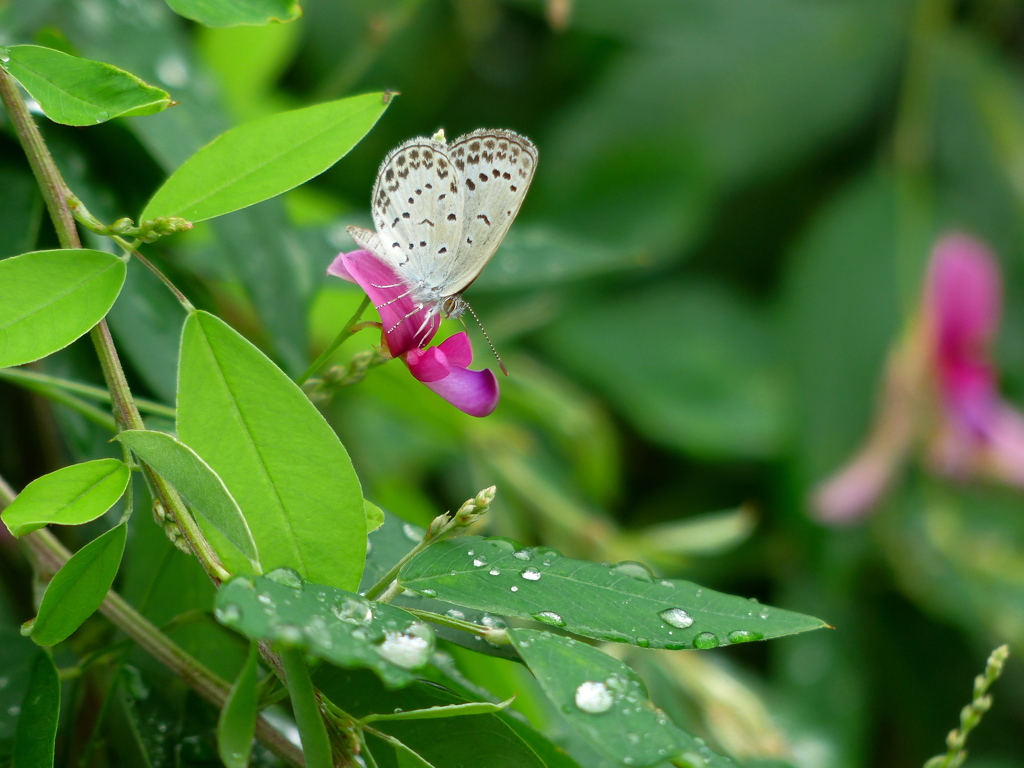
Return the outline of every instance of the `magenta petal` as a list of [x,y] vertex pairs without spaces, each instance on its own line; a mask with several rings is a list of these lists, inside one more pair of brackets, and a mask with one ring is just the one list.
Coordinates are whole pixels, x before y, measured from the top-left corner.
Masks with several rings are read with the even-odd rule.
[[997,262],[989,249],[982,242],[962,234],[952,234],[940,240],[933,251],[929,277],[928,293],[941,351],[946,354],[968,355],[987,345],[996,333],[1001,313],[1001,277]]
[[338,277],[349,282],[356,283],[355,279],[348,271],[344,263],[345,256],[352,254],[340,253],[331,263],[327,269],[327,274]]
[[447,377],[433,382],[424,382],[427,387],[460,410],[472,416],[479,417],[487,416],[495,410],[499,399],[499,391],[497,378],[491,370],[473,371],[454,366]]
[[385,263],[371,252],[362,250],[339,255],[344,270],[367,294],[380,314],[389,350],[393,357],[400,357],[411,350],[425,346],[436,333],[442,321],[435,307],[417,306],[409,294],[409,289],[398,275]]
[[413,376],[420,382],[427,383],[438,381],[449,375],[452,369],[451,363],[441,348],[443,345],[431,347],[425,350],[414,349],[406,354],[405,360]]
[[463,331],[455,334],[439,344],[438,348],[442,350],[450,364],[455,367],[468,368],[472,361],[473,356],[471,344],[467,333]]
[[988,426],[986,433],[989,460],[992,473],[1006,482],[1024,486],[1024,415],[1007,405],[999,403]]

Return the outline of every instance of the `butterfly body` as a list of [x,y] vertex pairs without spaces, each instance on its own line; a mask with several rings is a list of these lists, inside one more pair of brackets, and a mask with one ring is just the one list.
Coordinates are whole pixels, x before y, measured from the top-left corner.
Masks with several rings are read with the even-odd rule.
[[416,306],[447,317],[457,317],[466,309],[460,294],[474,281],[492,257],[519,210],[534,173],[537,160],[537,148],[526,138],[511,131],[480,129],[448,143],[439,137],[411,139],[390,152],[381,165],[373,191],[372,214],[376,231],[348,226],[349,235],[363,248],[375,254],[396,273]]

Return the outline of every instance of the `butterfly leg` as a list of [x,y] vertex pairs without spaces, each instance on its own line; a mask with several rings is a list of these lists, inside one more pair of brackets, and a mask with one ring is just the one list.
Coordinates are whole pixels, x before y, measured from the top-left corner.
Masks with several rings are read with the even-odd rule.
[[377,310],[379,310],[394,303],[395,302],[410,295],[412,288],[410,288],[401,294],[380,305],[374,305]]

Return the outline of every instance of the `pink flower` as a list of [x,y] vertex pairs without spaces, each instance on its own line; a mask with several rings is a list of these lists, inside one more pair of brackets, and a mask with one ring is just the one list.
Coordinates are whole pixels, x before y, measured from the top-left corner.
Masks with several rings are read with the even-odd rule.
[[830,523],[845,523],[860,519],[877,503],[914,447],[922,442],[931,467],[935,472],[960,479],[984,477],[1024,487],[1024,416],[1001,400],[991,353],[1001,314],[1001,277],[996,260],[984,243],[963,234],[950,234],[939,241],[933,250],[920,312],[903,341],[890,355],[880,406],[866,444],[848,464],[816,489],[810,502],[818,518]]
[[480,417],[488,415],[496,408],[499,397],[497,378],[491,370],[473,371],[467,369],[472,360],[472,350],[467,334],[461,331],[435,347],[426,347],[440,328],[441,317],[436,307],[416,304],[401,277],[389,266],[368,250],[339,254],[328,268],[327,273],[359,285],[368,295],[380,314],[385,343],[392,356],[402,358],[415,378],[460,410],[468,414]]

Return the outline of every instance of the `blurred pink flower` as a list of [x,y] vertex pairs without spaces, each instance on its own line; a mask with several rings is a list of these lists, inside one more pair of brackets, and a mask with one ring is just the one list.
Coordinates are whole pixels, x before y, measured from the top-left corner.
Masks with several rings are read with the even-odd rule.
[[470,415],[481,417],[493,413],[499,398],[497,378],[491,370],[473,371],[467,369],[472,360],[472,350],[467,334],[461,331],[435,347],[427,347],[439,329],[441,320],[439,313],[414,302],[401,278],[385,263],[368,250],[339,254],[328,268],[327,273],[359,285],[367,294],[380,314],[385,343],[390,354],[403,360],[415,378],[458,409]]
[[991,353],[1001,314],[1001,278],[997,262],[985,244],[964,234],[951,234],[939,240],[932,253],[921,309],[905,340],[890,354],[880,406],[865,445],[848,464],[814,490],[811,503],[817,517],[829,523],[852,522],[864,516],[878,502],[916,443],[922,443],[933,471],[960,479],[986,477],[1024,487],[1024,416],[1001,400]]

